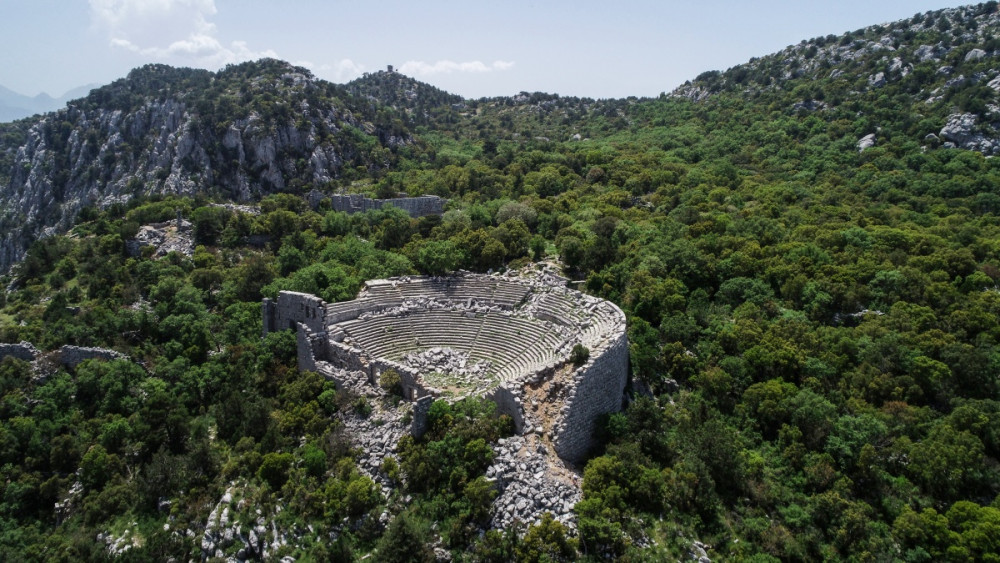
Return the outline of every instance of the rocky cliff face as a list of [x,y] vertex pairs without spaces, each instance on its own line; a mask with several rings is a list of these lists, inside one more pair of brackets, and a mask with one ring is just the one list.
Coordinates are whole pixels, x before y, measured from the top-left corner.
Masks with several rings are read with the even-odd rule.
[[8,269],[37,237],[66,230],[82,207],[90,205],[104,206],[142,194],[165,193],[191,194],[203,192],[240,201],[283,190],[297,191],[307,185],[322,185],[341,177],[390,166],[396,149],[413,141],[409,133],[397,125],[380,126],[369,103],[357,104],[334,85],[314,79],[307,71],[276,61],[263,61],[229,68],[216,73],[151,65],[132,72],[129,76],[32,123],[10,124],[0,132],[0,271]]

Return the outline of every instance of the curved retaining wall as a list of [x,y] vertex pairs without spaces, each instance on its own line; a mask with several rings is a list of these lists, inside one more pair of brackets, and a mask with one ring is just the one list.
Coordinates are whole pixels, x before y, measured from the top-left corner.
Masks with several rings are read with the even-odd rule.
[[595,424],[601,415],[620,411],[626,382],[629,362],[627,337],[623,333],[595,356],[593,352],[590,360],[574,372],[573,384],[570,390],[566,408],[562,418],[553,429],[553,442],[555,450],[561,458],[573,461],[581,460],[586,456],[593,444]]
[[[419,316],[428,310],[427,300],[461,296],[456,306],[472,319],[478,315],[518,314],[550,323],[553,330],[571,333],[571,337],[552,352],[552,360],[514,378],[469,393],[483,396],[497,403],[499,413],[511,416],[519,433],[530,427],[522,401],[525,385],[551,379],[559,368],[565,369],[573,342],[582,343],[590,349],[590,360],[572,372],[565,382],[568,391],[559,395],[565,401],[550,429],[553,447],[560,458],[575,462],[585,458],[592,446],[596,420],[602,415],[620,410],[628,371],[628,344],[625,329],[625,315],[614,304],[561,287],[528,284],[502,277],[467,274],[446,278],[406,278],[369,281],[356,300],[329,305],[313,295],[282,291],[276,301],[265,299],[262,306],[264,333],[292,328],[297,331],[299,368],[325,374],[340,385],[357,380],[357,375],[340,382],[338,374],[362,372],[371,386],[377,385],[380,373],[392,368],[400,374],[404,397],[411,400],[440,396],[441,391],[425,383],[418,370],[395,361],[373,356],[355,344],[340,324],[369,318],[361,315],[399,314],[394,308],[402,307],[426,286],[428,293],[418,295],[425,300],[406,313]],[[501,295],[526,295],[515,304]],[[434,293],[429,290],[442,287],[456,294]],[[400,286],[399,292],[410,292],[401,298],[396,291],[396,283],[413,285]],[[524,347],[539,346],[538,341],[526,342]],[[411,330],[398,338],[413,338]],[[414,431],[419,432],[421,424],[415,420]],[[490,295],[468,295],[480,290]],[[501,339],[516,335],[499,335]]]

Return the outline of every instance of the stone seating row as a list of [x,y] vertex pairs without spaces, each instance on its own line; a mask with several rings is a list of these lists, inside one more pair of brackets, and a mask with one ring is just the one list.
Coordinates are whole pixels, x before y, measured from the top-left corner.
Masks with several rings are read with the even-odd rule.
[[482,319],[466,317],[462,314],[448,311],[429,311],[423,314],[394,317],[376,317],[371,319],[351,321],[340,326],[370,354],[382,357],[400,357],[411,349],[439,346],[462,350],[468,348],[468,343],[474,340],[482,323]]
[[[516,377],[526,369],[534,370],[542,367],[553,359],[553,352],[562,342],[562,336],[544,325],[530,320],[504,316],[469,317],[457,312],[432,310],[422,314],[399,317],[380,317],[343,323],[339,326],[363,349],[370,355],[390,359],[399,359],[412,351],[438,346],[469,352],[472,362],[489,360],[511,377]],[[510,364],[518,357],[523,358],[515,364]]]
[[496,288],[493,293],[492,299],[494,303],[503,305],[509,307],[513,307],[520,303],[528,295],[530,288],[519,283],[505,282],[497,282]]
[[371,284],[358,301],[328,305],[329,318],[342,318],[353,310],[376,308],[380,305],[395,306],[406,300],[425,298],[452,300],[457,303],[471,299],[512,309],[532,295],[530,303],[537,318],[532,319],[502,314],[474,315],[461,310],[437,309],[415,310],[409,314],[376,316],[337,323],[337,329],[347,335],[355,345],[372,357],[399,360],[411,352],[432,347],[445,347],[468,353],[472,362],[489,361],[494,364],[494,376],[507,381],[552,365],[568,348],[565,327],[583,327],[580,340],[591,346],[597,345],[605,332],[620,320],[602,306],[591,311],[559,291],[544,291],[540,294],[531,294],[532,288],[523,284],[490,278],[419,278],[410,280]]
[[567,298],[559,294],[553,293],[548,293],[541,296],[535,303],[536,310],[568,326],[573,326],[579,323],[583,319],[583,315],[576,311],[576,304]]
[[503,382],[515,380],[525,374],[534,372],[549,366],[553,364],[557,359],[553,349],[536,347],[532,347],[521,351],[523,352],[513,358],[497,372],[498,379]]
[[585,341],[596,342],[609,334],[610,330],[621,321],[609,307],[598,307],[589,317],[590,323],[582,331],[581,337]]
[[[396,288],[403,297],[421,297],[425,296],[460,300],[475,299],[511,307],[521,302],[531,289],[522,284],[489,279],[468,279],[460,278],[446,281],[427,279],[396,283]],[[389,290],[380,290],[387,294]]]

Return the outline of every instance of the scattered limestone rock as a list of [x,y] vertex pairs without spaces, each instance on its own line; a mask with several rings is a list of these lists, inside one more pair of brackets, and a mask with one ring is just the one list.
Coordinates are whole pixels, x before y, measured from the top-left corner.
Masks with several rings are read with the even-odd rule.
[[974,48],[968,52],[964,58],[965,62],[976,61],[980,60],[986,57],[987,53],[983,50],[978,48]]
[[143,247],[153,247],[152,257],[163,257],[172,252],[178,252],[186,256],[192,256],[194,247],[193,234],[190,222],[183,220],[181,221],[172,221],[142,226],[134,239],[126,241],[126,249],[130,256],[140,256]]
[[1000,145],[997,140],[988,138],[977,131],[977,115],[970,113],[951,114],[946,124],[939,133],[940,138],[946,141],[945,146],[951,146],[979,152],[989,155],[997,154],[1000,150]]
[[858,140],[857,145],[859,152],[865,150],[874,146],[876,142],[876,135],[873,133],[865,136]]
[[822,101],[810,99],[795,103],[792,107],[794,111],[804,110],[805,111],[818,111],[827,109],[828,105]]
[[921,45],[914,51],[914,55],[919,62],[934,61],[938,61],[947,53],[949,49],[945,48],[940,44],[935,45]]

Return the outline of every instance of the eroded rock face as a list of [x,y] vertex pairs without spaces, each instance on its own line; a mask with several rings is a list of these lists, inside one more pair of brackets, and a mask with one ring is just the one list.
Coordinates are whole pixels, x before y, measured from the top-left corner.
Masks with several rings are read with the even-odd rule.
[[[242,202],[287,188],[290,182],[326,183],[339,177],[346,163],[352,167],[374,157],[351,141],[344,127],[377,137],[386,148],[405,145],[412,139],[388,134],[328,96],[324,86],[310,76],[249,79],[247,98],[256,99],[256,93],[280,98],[290,111],[264,115],[264,109],[238,108],[220,112],[187,101],[193,94],[180,88],[151,89],[140,84],[156,79],[168,84],[174,78],[154,76],[158,71],[137,70],[127,79],[93,92],[92,97],[111,97],[111,103],[96,103],[90,98],[71,102],[68,107],[43,117],[25,130],[19,147],[1,146],[13,158],[7,183],[0,186],[0,272],[8,269],[37,237],[67,231],[81,208],[88,205],[103,207],[138,195],[211,193]],[[137,103],[131,100],[136,96],[144,97]],[[221,71],[213,80],[223,80]],[[117,105],[127,109],[110,109]]]
[[940,44],[935,45],[920,45],[914,52],[914,56],[919,62],[938,61],[948,53],[949,49]]
[[165,256],[171,252],[176,252],[186,256],[192,256],[194,247],[193,231],[191,223],[185,220],[180,220],[141,226],[135,238],[126,242],[126,249],[130,256],[139,256],[144,248],[149,246],[152,250],[152,258]]

